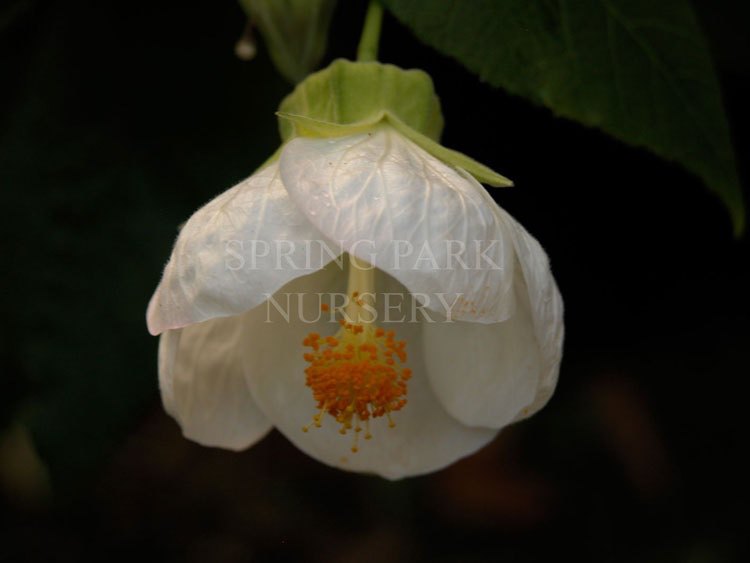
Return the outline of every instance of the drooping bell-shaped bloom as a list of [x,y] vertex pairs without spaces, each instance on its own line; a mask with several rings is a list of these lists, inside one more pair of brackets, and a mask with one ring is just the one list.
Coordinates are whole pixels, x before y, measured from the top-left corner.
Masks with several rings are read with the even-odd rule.
[[[437,145],[442,120],[428,76],[380,64],[338,62],[300,85],[282,105],[284,145],[258,172],[199,209],[184,226],[147,312],[149,331],[160,335],[159,374],[163,403],[188,438],[203,444],[239,450],[251,446],[274,426],[305,453],[332,466],[394,478],[434,471],[473,452],[493,439],[500,429],[537,411],[547,402],[556,385],[563,343],[562,301],[541,245],[491,199],[477,179],[499,186],[509,182],[473,160]],[[365,89],[358,98],[346,84],[353,75]]]

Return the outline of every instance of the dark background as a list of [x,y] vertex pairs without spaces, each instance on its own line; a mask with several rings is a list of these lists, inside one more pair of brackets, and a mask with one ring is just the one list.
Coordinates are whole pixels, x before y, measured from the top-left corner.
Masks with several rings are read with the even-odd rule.
[[[252,63],[239,61],[232,52],[246,21],[236,3],[49,1],[18,0],[0,3],[0,239],[2,262],[0,358],[0,426],[6,433],[0,448],[0,561],[54,561],[158,559],[165,561],[540,561],[567,555],[582,561],[724,562],[749,560],[745,413],[750,314],[748,242],[733,238],[727,213],[700,182],[677,167],[484,85],[456,63],[419,44],[409,31],[387,16],[382,37],[381,61],[425,69],[434,77],[447,122],[443,144],[469,154],[515,180],[516,188],[491,192],[545,246],[566,303],[567,338],[559,388],[547,408],[528,421],[509,428],[487,449],[436,474],[394,483],[333,470],[306,457],[276,432],[240,455],[201,447],[183,439],[176,424],[161,410],[156,381],[156,340],[147,334],[143,315],[181,221],[205,201],[249,174],[278,146],[274,109],[290,88],[276,75],[263,49]],[[716,59],[744,185],[748,179],[750,43],[745,34],[750,12],[745,2],[696,2]],[[365,3],[346,1],[336,11],[327,58],[353,57]],[[23,444],[30,431],[47,474],[35,479],[35,461]]]

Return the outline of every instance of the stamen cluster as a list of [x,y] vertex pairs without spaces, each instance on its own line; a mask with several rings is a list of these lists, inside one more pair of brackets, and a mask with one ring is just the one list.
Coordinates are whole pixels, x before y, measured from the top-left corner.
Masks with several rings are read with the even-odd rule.
[[394,330],[387,331],[372,324],[355,324],[340,320],[341,327],[335,336],[322,337],[317,333],[308,334],[302,344],[312,350],[304,354],[304,359],[310,364],[305,371],[307,384],[312,390],[319,412],[313,418],[314,425],[320,428],[322,415],[327,412],[341,424],[340,433],[344,434],[353,429],[355,433],[355,441],[351,451],[357,452],[357,438],[362,429],[359,422],[364,422],[366,428],[365,439],[370,439],[369,422],[371,418],[386,416],[391,427],[395,425],[389,413],[402,409],[407,401],[407,382],[411,376],[411,369],[402,366],[407,362],[406,342],[396,340]]

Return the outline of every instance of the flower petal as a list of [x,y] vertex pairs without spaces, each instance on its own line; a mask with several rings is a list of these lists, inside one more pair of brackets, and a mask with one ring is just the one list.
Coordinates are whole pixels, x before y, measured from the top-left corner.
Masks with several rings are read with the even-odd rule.
[[185,437],[204,445],[239,450],[249,447],[263,437],[271,428],[271,424],[257,407],[247,386],[243,372],[242,349],[242,321],[239,316],[211,320],[180,329],[166,331],[160,336],[159,355],[159,383],[165,410],[177,420]]
[[279,178],[277,163],[272,163],[214,199],[195,213],[182,228],[160,283],[149,305],[147,316],[149,330],[153,334],[213,318],[240,314],[260,304],[285,283],[294,278],[320,269],[337,254],[335,245],[326,242],[320,233],[292,203]]
[[280,170],[284,185],[307,218],[330,239],[340,241],[347,251],[389,273],[413,292],[419,301],[433,311],[444,311],[447,304],[452,307],[453,318],[478,322],[497,322],[512,316],[514,303],[512,288],[514,262],[507,226],[499,221],[485,199],[484,190],[471,176],[440,161],[387,125],[379,125],[370,132],[330,139],[295,138],[281,151]]
[[564,307],[561,295],[550,269],[548,258],[538,241],[532,236],[509,214],[499,206],[495,206],[495,212],[499,220],[505,222],[512,234],[513,245],[523,276],[530,305],[530,311],[537,343],[540,349],[542,361],[542,368],[536,395],[532,404],[520,414],[519,419],[529,416],[544,406],[552,395],[557,383],[562,356],[564,337]]
[[[372,440],[360,440],[358,453],[352,453],[353,433],[343,436],[339,432],[339,425],[330,415],[324,415],[321,428],[312,427],[305,433],[301,427],[309,425],[317,409],[311,391],[305,384],[302,339],[313,330],[325,335],[334,333],[339,326],[335,323],[306,324],[293,319],[288,325],[277,313],[271,329],[265,323],[266,318],[257,309],[247,314],[246,358],[250,366],[248,370],[250,387],[257,402],[278,429],[302,451],[322,462],[345,470],[374,473],[392,479],[435,471],[475,451],[493,439],[497,431],[466,427],[450,417],[434,396],[426,376],[422,352],[420,323],[381,324],[395,330],[398,338],[407,340],[408,365],[414,372],[409,382],[408,403],[403,409],[392,414],[396,428],[388,428],[387,421],[380,418],[371,421]],[[329,271],[325,270],[307,277],[294,280],[278,293],[317,292],[329,291],[330,286]],[[404,293],[406,288],[378,271],[378,292]],[[302,310],[307,318],[314,318],[318,305],[317,299],[302,299]],[[285,331],[287,346],[278,346],[278,337]],[[295,299],[290,305],[293,312],[299,303]],[[412,307],[407,294],[406,305],[408,311]],[[343,291],[343,283],[337,290]]]
[[500,323],[486,324],[457,321],[451,323],[437,318],[435,323],[425,323],[424,330],[425,355],[428,374],[435,393],[451,415],[467,425],[500,428],[512,422],[534,399],[541,371],[541,358],[527,306],[519,305],[513,317]]
[[529,416],[544,406],[555,389],[562,353],[563,329],[563,313],[562,300],[550,271],[546,255],[537,241],[503,210],[496,207],[497,218],[506,223],[513,237],[513,244],[519,265],[515,282],[516,308],[514,315],[504,322],[484,325],[464,322],[425,324],[425,353],[430,379],[437,395],[450,414],[467,425],[500,428],[514,421]]

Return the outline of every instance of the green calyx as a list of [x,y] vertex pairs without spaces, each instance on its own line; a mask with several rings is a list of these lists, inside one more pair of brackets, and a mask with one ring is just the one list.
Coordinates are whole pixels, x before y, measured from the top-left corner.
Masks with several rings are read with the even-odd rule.
[[[437,141],[442,131],[443,121],[439,101],[435,93],[431,78],[424,72],[417,70],[405,71],[395,66],[373,62],[355,62],[339,59],[326,68],[309,76],[288,96],[282,102],[279,109],[281,134],[284,141],[296,135],[323,137],[339,135],[368,128],[390,115],[400,120],[409,127]],[[333,125],[332,134],[325,134],[325,124]],[[320,123],[312,131],[304,124]]]
[[404,70],[392,65],[375,62],[355,62],[339,59],[326,68],[309,76],[295,88],[293,92],[282,101],[278,112],[281,137],[284,142],[298,136],[321,138],[344,136],[368,130],[381,123],[385,122],[435,157],[469,172],[479,181],[494,186],[511,186],[511,181],[463,154],[446,148],[439,144],[443,123],[440,104],[429,75],[419,70]]

